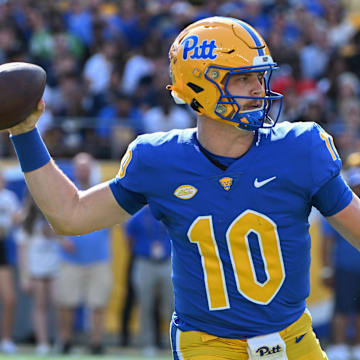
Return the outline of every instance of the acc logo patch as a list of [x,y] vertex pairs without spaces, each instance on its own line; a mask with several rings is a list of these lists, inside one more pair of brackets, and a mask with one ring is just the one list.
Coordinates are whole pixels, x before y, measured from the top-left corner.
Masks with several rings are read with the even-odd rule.
[[191,185],[182,185],[175,190],[174,193],[175,196],[181,199],[187,200],[192,198],[193,197],[194,197],[198,190],[193,186]]
[[233,179],[229,177],[224,177],[219,180],[220,183],[224,189],[224,190],[229,191],[232,185],[233,181]]
[[214,54],[214,50],[218,48],[215,40],[207,41],[209,40],[203,40],[201,44],[198,45],[199,39],[197,35],[192,35],[185,38],[181,43],[181,45],[184,45],[183,54],[183,60],[187,60],[188,56],[192,59],[208,59],[213,60],[217,58],[217,54]]

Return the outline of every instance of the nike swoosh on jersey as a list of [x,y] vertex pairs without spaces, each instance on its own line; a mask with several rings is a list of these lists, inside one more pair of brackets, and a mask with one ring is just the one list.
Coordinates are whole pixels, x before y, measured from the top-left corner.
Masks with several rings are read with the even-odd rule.
[[272,181],[277,178],[275,177],[277,176],[273,176],[273,177],[266,179],[262,181],[258,181],[257,177],[254,182],[254,186],[257,188],[259,188]]
[[298,337],[296,337],[295,342],[298,343],[303,339],[306,334],[306,333]]

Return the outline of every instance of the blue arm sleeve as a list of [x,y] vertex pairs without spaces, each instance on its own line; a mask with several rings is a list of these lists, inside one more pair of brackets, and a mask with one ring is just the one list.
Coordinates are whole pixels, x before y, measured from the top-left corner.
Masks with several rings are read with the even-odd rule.
[[320,188],[315,194],[312,199],[312,205],[316,207],[325,217],[331,216],[337,213],[342,210],[351,202],[353,195],[352,191],[346,183],[341,175],[337,175]]
[[148,203],[147,202],[146,197],[138,193],[128,190],[120,184],[120,180],[118,177],[110,181],[109,185],[115,198],[121,207],[129,213],[131,214],[135,213]]

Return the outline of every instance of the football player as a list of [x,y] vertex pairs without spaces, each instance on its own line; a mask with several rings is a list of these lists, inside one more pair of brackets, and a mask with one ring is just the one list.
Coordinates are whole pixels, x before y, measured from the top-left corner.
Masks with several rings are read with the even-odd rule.
[[[356,247],[360,248],[360,201],[340,176],[341,161],[330,136],[315,123],[277,123],[283,96],[270,90],[271,76],[276,67],[266,44],[257,31],[244,22],[233,18],[211,17],[191,24],[178,35],[170,49],[171,84],[168,88],[176,102],[189,104],[198,114],[197,128],[158,133],[139,136],[129,147],[121,162],[119,173],[113,180],[81,192],[62,174],[48,153],[34,125],[44,109],[44,103],[24,122],[9,130],[32,195],[56,231],[62,234],[80,234],[111,226],[118,222],[122,208],[132,214],[148,203],[155,216],[167,226],[172,240],[172,273],[175,297],[175,310],[171,326],[173,356],[175,360],[263,359],[318,360],[327,358],[314,334],[305,301],[309,293],[310,241],[308,216],[313,205]],[[274,102],[278,103],[275,113],[270,117]]]

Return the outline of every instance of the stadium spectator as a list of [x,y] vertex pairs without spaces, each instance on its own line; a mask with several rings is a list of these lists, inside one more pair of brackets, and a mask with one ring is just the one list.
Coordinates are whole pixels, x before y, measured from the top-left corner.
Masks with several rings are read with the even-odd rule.
[[12,334],[16,302],[15,293],[15,282],[13,268],[8,259],[5,242],[13,230],[18,217],[20,206],[18,199],[15,193],[5,188],[5,180],[3,174],[0,172],[0,297],[2,306],[0,320],[1,325],[0,332],[1,339],[0,346],[0,352],[7,354],[12,354],[16,352],[16,346],[12,339],[13,334]]
[[[343,72],[337,76],[337,85],[338,89],[337,94],[337,104],[336,102],[338,112],[340,117],[344,117],[344,112],[348,108],[350,103],[359,99],[360,89],[360,85],[358,77],[353,73],[347,72]],[[354,124],[350,124],[352,128]]]
[[300,61],[302,76],[307,79],[319,79],[325,75],[326,70],[330,56],[331,50],[329,45],[327,36],[328,36],[326,27],[319,23],[315,23],[314,25],[316,28],[311,33],[311,39],[310,43],[304,46],[300,51]]
[[345,61],[347,66],[347,70],[355,74],[359,77],[360,75],[360,71],[358,66],[357,65],[359,61],[360,55],[360,31],[358,28],[357,31],[354,35],[349,41],[348,44],[344,45],[343,50],[343,57]]
[[341,148],[341,154],[344,158],[352,152],[356,151],[360,151],[360,126],[359,122],[360,110],[360,102],[358,98],[355,98],[347,102],[347,107],[342,108],[342,115],[341,122],[335,130],[334,134]]
[[[154,304],[158,295],[160,300],[159,307],[161,315],[160,320],[168,322],[170,321],[173,308],[171,276],[170,245],[170,240],[168,232],[162,223],[155,219],[149,207],[146,206],[130,218],[125,225],[125,233],[133,255],[132,282],[135,293],[136,302],[139,306],[140,334],[141,344],[143,347],[143,352],[146,357],[151,357],[156,355],[156,331],[154,328],[153,312]],[[168,344],[163,344],[168,348]]]
[[51,66],[51,62],[55,51],[54,35],[47,26],[47,21],[39,9],[34,8],[29,11],[28,15],[29,23],[31,30],[31,35],[29,43],[29,50],[30,54],[36,63],[41,64],[46,70]]
[[138,108],[133,106],[133,102],[131,97],[119,92],[117,92],[110,95],[110,104],[102,108],[98,115],[96,126],[96,133],[100,141],[99,141],[98,145],[101,149],[100,151],[105,152],[105,155],[111,153],[111,158],[120,158],[125,152],[128,145],[136,136],[138,134],[143,132],[142,115]]
[[92,4],[88,4],[86,1],[80,0],[75,0],[68,3],[70,7],[69,9],[66,9],[64,15],[67,26],[70,32],[80,38],[89,49],[93,44],[93,19]]
[[91,94],[96,95],[104,94],[110,86],[111,76],[117,51],[117,47],[115,42],[111,41],[108,41],[98,44],[98,49],[86,62],[84,66],[84,70],[83,74],[90,92]]
[[120,6],[120,10],[119,14],[121,25],[120,31],[124,38],[130,51],[140,48],[144,45],[147,40],[152,27],[151,19],[151,15],[146,12],[144,6],[139,2],[132,0],[126,1],[128,2],[123,2]]
[[79,64],[83,61],[85,54],[85,46],[81,39],[67,29],[65,23],[64,18],[60,12],[50,12],[51,16],[50,20],[51,31],[54,35],[53,43],[54,47],[53,58],[59,58],[65,56],[68,54],[74,58]]
[[353,73],[343,72],[337,76],[336,80],[337,86],[336,97],[332,104],[332,106],[336,108],[337,120],[329,124],[329,128],[333,133],[340,148],[340,153],[343,158],[345,158],[351,153],[360,150],[360,146],[359,137],[360,133],[359,116],[360,109],[359,90],[359,78]]
[[122,83],[122,90],[127,94],[132,95],[136,95],[135,91],[141,80],[143,78],[152,74],[154,70],[154,64],[149,55],[146,51],[150,45],[148,45],[141,51],[135,52],[127,61],[125,64]]
[[5,22],[1,22],[0,29],[0,61],[1,63],[5,63],[12,52],[18,45],[18,43],[16,35],[16,29],[14,25],[11,25]]
[[245,14],[244,20],[251,24],[258,29],[259,33],[263,35],[269,33],[270,21],[269,14],[263,11],[263,5],[261,0],[244,0],[244,8],[243,10]]
[[343,3],[339,1],[328,1],[326,8],[325,17],[327,24],[328,39],[330,47],[333,49],[340,47],[349,42],[349,41],[354,34],[355,33],[355,29],[346,11],[346,9]]
[[63,75],[59,80],[58,93],[57,98],[57,102],[52,105],[53,112],[55,116],[74,118],[78,117],[79,118],[83,117],[87,115],[86,108],[83,106],[85,101],[84,99],[86,95],[85,89],[82,85],[81,78],[75,73],[70,73],[70,72]]
[[[334,311],[332,321],[332,334],[331,343],[327,348],[327,353],[330,360],[360,360],[360,254],[358,250],[351,245],[324,219],[322,228],[323,238],[323,258],[322,279],[325,285],[334,290],[335,302]],[[356,194],[360,196],[360,153],[356,152],[349,155],[347,159],[347,168],[345,177],[349,185]],[[354,339],[349,339],[349,328],[354,317]]]
[[194,119],[187,109],[176,106],[171,98],[168,94],[163,94],[159,100],[159,105],[155,107],[151,108],[144,113],[143,118],[143,125],[145,133],[151,133],[161,131],[168,131],[172,129],[183,129],[188,127],[192,127],[194,123]]
[[50,351],[49,327],[48,327],[51,311],[54,307],[53,290],[54,279],[59,269],[59,237],[53,231],[30,196],[27,199],[24,210],[24,219],[21,227],[16,234],[16,240],[19,250],[18,255],[21,289],[25,292],[31,292],[33,299],[33,309],[32,314],[36,340],[36,354],[41,356],[48,355]]
[[[75,309],[86,303],[90,313],[90,324],[88,345],[90,354],[102,354],[105,350],[103,343],[104,309],[108,301],[112,285],[112,278],[110,264],[111,257],[110,242],[110,232],[108,228],[85,235],[69,237],[63,237],[61,244],[61,262],[59,274],[55,282],[55,297],[59,312],[58,323],[60,346],[60,352],[66,354],[70,353],[72,348]],[[84,191],[99,180],[96,164],[91,156],[85,153],[80,153],[73,158],[75,184]]]

